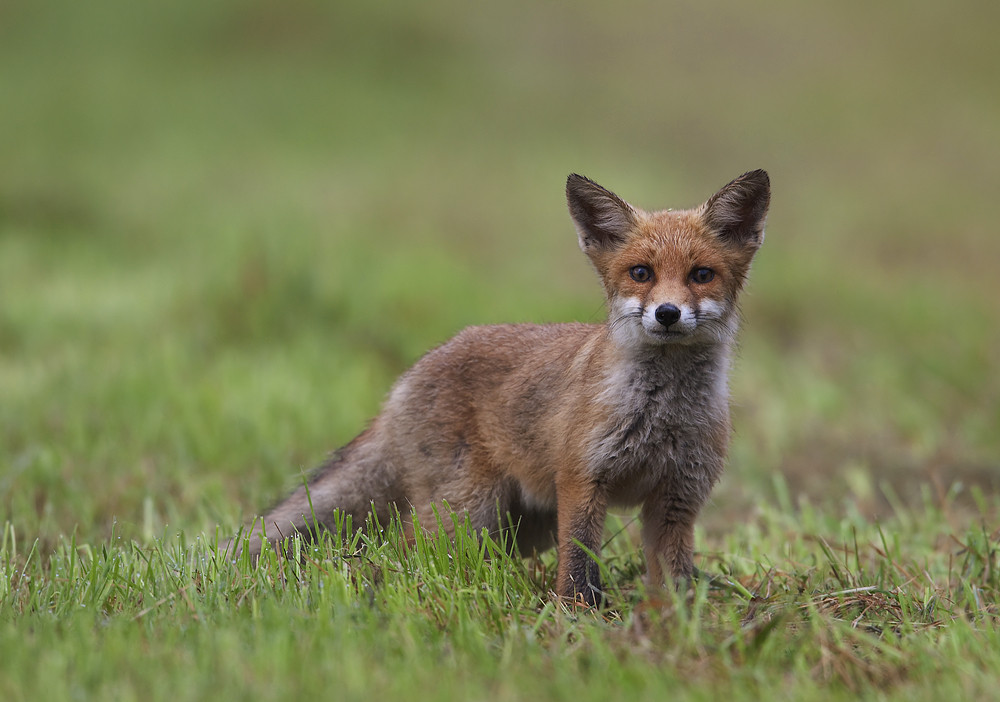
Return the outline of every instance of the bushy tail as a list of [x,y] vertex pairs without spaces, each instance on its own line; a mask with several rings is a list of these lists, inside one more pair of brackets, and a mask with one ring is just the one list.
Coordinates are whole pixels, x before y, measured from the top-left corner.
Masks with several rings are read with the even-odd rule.
[[308,481],[272,509],[261,519],[256,520],[244,535],[227,543],[220,549],[228,558],[246,552],[253,558],[259,557],[266,541],[273,545],[297,534],[311,542],[322,529],[335,530],[339,515],[341,526],[349,515],[353,530],[363,527],[374,502],[379,519],[386,518],[392,513],[392,505],[401,497],[396,488],[399,483],[378,449],[379,445],[370,428],[335,454],[314,472]]

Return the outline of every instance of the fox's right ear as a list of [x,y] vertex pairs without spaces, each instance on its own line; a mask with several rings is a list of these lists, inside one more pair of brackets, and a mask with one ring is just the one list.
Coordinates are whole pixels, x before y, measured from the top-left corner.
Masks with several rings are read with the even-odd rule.
[[598,249],[612,249],[625,241],[636,222],[636,212],[629,204],[610,191],[587,178],[577,174],[570,174],[567,180],[566,191],[568,207],[577,230],[581,249],[588,254]]

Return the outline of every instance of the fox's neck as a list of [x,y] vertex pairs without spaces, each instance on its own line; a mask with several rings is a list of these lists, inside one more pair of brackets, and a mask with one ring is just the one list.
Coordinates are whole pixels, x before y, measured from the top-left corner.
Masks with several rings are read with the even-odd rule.
[[609,389],[612,393],[642,397],[669,396],[686,403],[718,405],[726,403],[728,395],[728,376],[731,352],[731,341],[693,344],[668,344],[638,348],[618,349],[619,355],[608,377]]
[[639,372],[655,372],[663,367],[678,368],[690,366],[694,367],[709,368],[715,365],[727,366],[733,344],[732,337],[708,342],[685,343],[681,341],[673,343],[658,344],[626,345],[616,343],[612,335],[611,340],[621,361],[632,366]]

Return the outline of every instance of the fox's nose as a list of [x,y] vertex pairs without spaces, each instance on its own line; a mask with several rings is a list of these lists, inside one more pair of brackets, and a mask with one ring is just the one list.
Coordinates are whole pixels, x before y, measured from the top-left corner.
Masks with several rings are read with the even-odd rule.
[[666,303],[658,306],[654,313],[655,318],[663,327],[669,327],[680,319],[681,315],[681,310],[673,304]]

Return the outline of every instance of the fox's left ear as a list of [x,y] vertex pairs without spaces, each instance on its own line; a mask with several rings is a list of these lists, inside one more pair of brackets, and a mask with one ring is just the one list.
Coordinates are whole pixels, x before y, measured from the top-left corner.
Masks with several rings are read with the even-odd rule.
[[703,217],[706,224],[728,243],[742,247],[759,247],[764,238],[764,226],[770,198],[770,183],[768,175],[765,170],[753,170],[742,175],[722,188],[703,205]]

